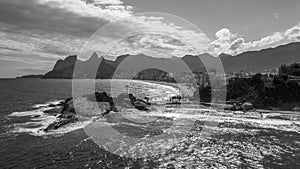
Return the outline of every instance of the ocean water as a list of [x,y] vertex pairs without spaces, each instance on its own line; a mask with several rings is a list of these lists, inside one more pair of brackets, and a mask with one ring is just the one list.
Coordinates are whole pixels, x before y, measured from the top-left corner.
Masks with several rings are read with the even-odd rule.
[[[142,112],[129,108],[122,108],[121,113],[113,113],[106,118],[93,122],[89,120],[66,126],[54,132],[45,133],[41,130],[55,120],[54,116],[48,115],[42,112],[50,109],[60,101],[72,96],[72,80],[13,79],[1,79],[0,84],[0,168],[117,168],[244,168],[300,168],[300,112],[271,112],[257,111],[245,113],[239,112],[227,112],[199,106],[193,103],[172,107],[159,104],[149,112]],[[125,91],[132,92],[141,97],[146,95],[151,98],[153,102],[164,103],[169,96],[178,93],[178,88],[144,82],[130,82],[122,80],[110,81],[97,81],[95,87],[97,91],[108,91],[113,97]],[[107,126],[112,126],[122,134],[145,138],[158,133],[167,133],[179,136],[183,131],[185,136],[177,137],[171,142],[166,142],[163,137],[155,142],[138,142],[146,145],[142,147],[134,143],[126,143],[126,139],[109,140],[108,144],[97,144],[91,134],[107,128]],[[101,148],[112,143],[121,143],[126,148],[152,154],[152,157],[138,158],[143,156],[122,157],[126,150],[119,149],[118,155],[111,153],[109,148]],[[75,86],[78,95],[92,92],[93,81],[78,81]],[[136,123],[120,118],[120,114],[131,120],[146,122],[148,118],[157,120],[154,122],[146,123]],[[160,147],[159,152],[148,147]],[[84,109],[87,113],[91,113],[92,109]],[[185,131],[184,127],[194,124]],[[83,108],[87,103],[82,101]]]
[[[1,168],[90,168],[123,168],[130,166],[137,168],[144,166],[154,167],[156,164],[148,160],[147,164],[142,160],[137,159],[125,158],[113,154],[101,148],[91,140],[83,129],[85,124],[75,124],[59,131],[47,134],[40,131],[56,119],[55,117],[44,114],[43,111],[54,108],[48,105],[55,104],[72,96],[72,80],[52,80],[30,79],[0,79],[0,138],[0,164]],[[113,90],[111,90],[111,83],[104,81],[95,84],[97,91],[104,91],[118,93],[118,86],[124,86],[124,81],[114,82],[115,85]],[[83,94],[92,93],[88,86],[93,86],[94,80],[88,80],[83,82],[78,82],[76,87],[83,87]],[[38,118],[32,118],[37,115],[41,116]],[[133,93],[138,90],[131,89]],[[142,85],[137,88],[141,88]]]

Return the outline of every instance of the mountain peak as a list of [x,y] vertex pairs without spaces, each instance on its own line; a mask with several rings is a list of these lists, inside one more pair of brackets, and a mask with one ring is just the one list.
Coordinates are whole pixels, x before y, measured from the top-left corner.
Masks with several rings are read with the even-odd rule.
[[71,55],[67,57],[63,60],[62,59],[58,60],[54,66],[53,70],[59,70],[65,67],[67,67],[75,64],[77,60],[77,56],[75,55]]
[[88,60],[89,61],[97,61],[99,58],[98,54],[95,52],[94,52]]
[[[88,60],[83,62],[77,59],[77,55],[68,56],[66,59],[57,61],[52,71],[46,74],[43,78],[72,78],[74,66],[76,62],[79,62],[78,68],[80,68],[75,77],[94,77],[94,71],[93,67],[99,67],[97,75],[97,78],[109,78],[122,61],[128,57],[129,62],[124,62],[124,64],[121,71],[128,72],[136,71],[132,67],[164,67],[176,72],[181,69],[181,61],[179,65],[180,59],[172,58],[156,58],[142,54],[134,55],[122,55],[117,57],[115,61],[106,60],[102,57],[99,58],[98,54],[95,52]],[[283,45],[273,48],[266,49],[259,51],[252,51],[246,52],[236,55],[233,58],[231,55],[222,53],[219,56],[223,64],[223,66],[226,72],[238,72],[242,70],[248,72],[262,72],[267,69],[273,69],[285,64],[289,64],[297,62],[300,62],[299,52],[300,50],[300,43],[290,43],[292,44]],[[204,58],[205,63],[213,64],[216,58],[206,53],[199,55],[187,55],[181,58],[192,71],[195,72],[205,71],[207,66],[202,63]],[[90,76],[84,76],[86,75],[92,75]]]

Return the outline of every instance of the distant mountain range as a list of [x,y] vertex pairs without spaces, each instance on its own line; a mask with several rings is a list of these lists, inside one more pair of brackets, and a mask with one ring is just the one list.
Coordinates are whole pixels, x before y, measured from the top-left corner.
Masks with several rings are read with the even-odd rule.
[[[102,79],[111,78],[113,74],[137,72],[150,68],[165,69],[162,71],[171,72],[184,72],[190,70],[194,72],[205,71],[213,67],[204,67],[204,65],[199,58],[205,59],[209,64],[214,62],[218,59],[208,54],[204,54],[197,56],[188,55],[181,58],[171,57],[173,58],[155,58],[141,54],[137,55],[124,55],[117,57],[115,61],[107,60],[102,57],[99,57],[95,52],[88,60],[84,61],[78,60],[76,55],[67,57],[63,60],[58,60],[51,71],[45,74],[42,78],[49,79],[59,79],[82,78],[97,78]],[[242,71],[251,72],[263,72],[264,70],[276,68],[284,64],[289,64],[297,62],[300,62],[300,42],[296,43],[292,43],[274,48],[265,49],[260,51],[250,51],[234,56],[222,54],[219,57],[222,61],[225,72],[237,72]],[[76,69],[74,73],[75,63],[76,65]],[[93,70],[98,67],[97,71]]]
[[284,64],[291,64],[300,61],[300,43],[298,42],[296,43],[292,43],[285,45],[279,46],[275,48],[271,48],[265,49],[258,51],[251,51],[247,52],[234,56],[223,54],[220,55],[223,64],[226,71],[227,72],[237,72],[242,70],[245,71],[250,72],[248,71],[257,72],[263,72],[264,70],[273,69],[279,67]]

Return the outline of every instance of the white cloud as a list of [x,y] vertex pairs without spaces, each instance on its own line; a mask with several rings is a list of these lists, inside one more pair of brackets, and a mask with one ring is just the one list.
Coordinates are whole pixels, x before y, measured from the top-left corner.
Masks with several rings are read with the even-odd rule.
[[300,41],[300,22],[299,24],[289,29],[285,32],[285,35],[289,40],[294,41]]
[[209,49],[211,54],[216,55],[218,55],[222,53],[228,53],[228,51],[232,45],[232,43],[236,43],[234,41],[238,36],[238,34],[235,34],[231,32],[228,28],[224,28],[220,30],[214,35],[216,36],[216,40],[211,43]]
[[120,5],[124,4],[122,1],[118,0],[93,0],[89,2],[92,3],[96,5]]
[[215,35],[217,39],[216,41],[222,42],[226,42],[230,41],[238,36],[236,35],[238,34],[233,34],[228,28],[224,28],[220,30],[215,34]]
[[263,48],[267,47],[273,44],[276,44],[281,41],[285,38],[283,34],[279,32],[277,32],[272,35],[262,38],[261,40],[252,42],[251,46],[254,48],[260,49]]
[[234,55],[244,52],[248,51],[252,51],[259,50],[267,48],[274,47],[285,44],[293,42],[299,42],[300,40],[300,24],[297,25],[289,29],[284,32],[276,32],[271,35],[261,38],[260,40],[247,42],[246,43],[245,38],[241,37],[239,37],[237,33],[233,33],[228,29],[226,28],[222,29],[216,33],[216,40],[212,42],[209,49],[209,53],[214,55],[218,55],[222,53],[224,53]]
[[[110,1],[106,0],[90,0],[86,1],[80,0],[38,0],[39,4],[52,8],[70,12],[83,17],[92,18],[98,18],[106,20],[110,23],[122,18],[122,20],[108,25],[109,29],[103,30],[104,31],[98,38],[98,43],[101,44],[102,48],[107,48],[107,44],[115,39],[122,37],[127,33],[130,32],[142,33],[147,31],[156,33],[158,32],[162,34],[171,36],[176,39],[179,39],[184,42],[188,46],[193,47],[196,51],[192,53],[186,53],[189,54],[196,54],[206,52],[209,41],[205,34],[197,30],[186,29],[184,24],[173,23],[174,16],[162,16],[158,14],[149,15],[149,14],[134,15],[132,11],[133,7],[124,4],[124,2],[120,0],[114,0]],[[164,53],[172,48],[174,52],[170,52],[169,55],[183,56],[177,53],[184,53],[177,50],[186,50],[179,47],[165,43],[164,39],[162,37],[161,41],[155,42],[157,46],[161,46],[160,52]],[[128,51],[128,49],[120,49],[117,51]],[[119,53],[118,55],[125,54],[123,53]],[[118,45],[121,47],[125,45]],[[146,52],[144,48],[143,52]]]
[[253,42],[246,41],[245,38],[227,28],[223,28],[215,34],[215,39],[211,42],[204,33],[184,21],[172,16],[157,14],[156,13],[148,14],[135,15],[132,6],[126,4],[121,0],[27,0],[26,2],[22,0],[1,0],[0,5],[0,21],[0,52],[4,59],[17,62],[42,64],[41,70],[52,65],[56,59],[65,57],[67,55],[79,53],[83,45],[89,37],[98,29],[108,23],[120,20],[119,22],[113,23],[106,27],[97,39],[94,39],[97,43],[91,45],[89,49],[94,50],[108,49],[111,41],[119,39],[124,39],[119,44],[115,45],[110,54],[116,56],[129,53],[133,54],[142,53],[158,57],[163,57],[182,56],[188,54],[194,55],[208,52],[214,55],[218,55],[221,53],[226,53],[235,55],[245,51],[254,50],[258,50],[290,42],[300,41],[300,24],[297,25],[283,32],[277,32]]
[[80,0],[39,0],[38,2],[42,5],[46,5],[50,7],[68,11],[86,17],[97,17],[108,20],[109,21],[114,21],[123,17],[127,17],[131,15],[132,13],[131,11],[132,7],[130,6],[124,6],[122,1],[116,0],[109,1],[107,0],[102,1],[98,0],[96,0],[88,2]]
[[235,50],[241,47],[242,43],[243,45],[245,41],[244,38],[239,38],[235,40],[231,43],[231,44],[229,49],[234,51]]
[[[0,53],[3,60],[5,55],[5,60],[18,61],[25,63],[40,64],[43,66],[47,66],[48,70],[57,59],[60,59],[70,54],[77,54],[79,50],[84,43],[84,40],[78,38],[73,36],[56,33],[41,34],[38,32],[32,31],[28,32],[23,29],[22,33],[14,32],[0,32]],[[0,26],[5,30],[13,27],[2,22],[0,22]]]

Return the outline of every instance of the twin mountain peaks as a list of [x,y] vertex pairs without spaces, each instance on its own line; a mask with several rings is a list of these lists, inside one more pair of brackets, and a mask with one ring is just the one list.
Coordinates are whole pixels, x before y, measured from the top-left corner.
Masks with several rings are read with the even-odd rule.
[[[179,72],[184,70],[187,68],[194,72],[203,72],[211,67],[205,67],[199,57],[204,59],[209,63],[215,63],[216,58],[208,54],[204,54],[196,56],[187,55],[181,58],[155,58],[141,54],[137,55],[122,55],[117,57],[115,61],[107,60],[102,57],[99,57],[95,52],[88,60],[84,61],[79,60],[76,55],[69,56],[63,60],[58,60],[51,71],[45,74],[42,78],[49,79],[60,79],[83,78],[97,78],[102,79],[111,78],[114,73],[122,73],[126,72],[128,73],[149,68],[159,68],[161,67],[165,69],[164,71]],[[299,42],[266,49],[258,51],[253,51],[245,52],[235,56],[225,54],[221,54],[219,57],[226,73],[243,71],[248,72],[262,72],[269,69],[273,69],[285,64],[289,64],[297,62],[300,62],[300,42]],[[74,71],[75,63],[76,65],[76,70]]]

